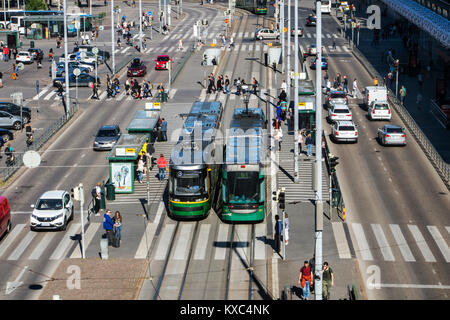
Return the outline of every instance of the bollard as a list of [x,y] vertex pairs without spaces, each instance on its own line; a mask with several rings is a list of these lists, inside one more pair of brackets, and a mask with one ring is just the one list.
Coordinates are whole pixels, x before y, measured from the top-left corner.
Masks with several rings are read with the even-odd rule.
[[109,257],[108,250],[108,239],[106,238],[101,238],[100,242],[101,254],[101,258],[104,259],[108,259]]

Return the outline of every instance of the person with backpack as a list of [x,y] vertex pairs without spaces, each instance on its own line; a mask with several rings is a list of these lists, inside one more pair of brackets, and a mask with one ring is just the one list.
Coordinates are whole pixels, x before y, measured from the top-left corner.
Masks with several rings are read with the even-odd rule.
[[91,194],[93,196],[94,204],[94,212],[96,216],[100,215],[98,213],[100,209],[101,191],[101,182],[98,182],[96,186],[92,189]]
[[308,300],[309,298],[310,292],[310,288],[313,284],[313,280],[312,271],[311,267],[309,266],[309,262],[305,260],[304,262],[304,266],[300,269],[300,272],[298,280],[298,284],[301,286],[302,290],[302,299],[304,300]]
[[108,244],[110,247],[113,243],[114,236],[113,231],[114,222],[111,218],[111,210],[108,209],[104,214],[103,221],[103,227],[106,233],[106,237],[108,240]]
[[328,262],[324,262],[323,264],[322,275],[322,283],[323,299],[325,300],[329,300],[330,298],[330,291],[332,286],[334,286],[334,277],[333,270],[329,267]]
[[119,211],[116,211],[115,214],[114,218],[112,220],[114,224],[113,225],[113,232],[114,236],[113,245],[115,247],[120,247],[121,238],[122,228],[122,219],[121,215]]

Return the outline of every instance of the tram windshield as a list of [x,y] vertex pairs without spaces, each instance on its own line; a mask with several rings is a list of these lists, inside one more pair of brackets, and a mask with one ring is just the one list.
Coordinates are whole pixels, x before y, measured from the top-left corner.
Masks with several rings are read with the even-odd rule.
[[176,195],[180,196],[184,196],[201,195],[207,191],[206,186],[206,174],[202,173],[203,172],[175,171],[173,178],[173,188],[171,191]]
[[259,201],[260,189],[259,176],[259,172],[243,171],[230,171],[232,172],[227,172],[228,200],[231,203],[256,203]]

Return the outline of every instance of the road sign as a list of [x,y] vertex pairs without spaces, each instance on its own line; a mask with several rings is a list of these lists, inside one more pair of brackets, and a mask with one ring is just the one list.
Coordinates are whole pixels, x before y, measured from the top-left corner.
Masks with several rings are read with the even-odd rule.
[[148,11],[148,16],[152,16],[152,11]]
[[284,28],[284,32],[287,32],[287,28],[285,26]]
[[31,150],[26,152],[25,152],[23,156],[23,162],[25,166],[29,168],[33,168],[38,167],[41,161],[41,158],[38,152]]
[[78,29],[80,28],[80,21],[74,21],[75,28]]
[[79,68],[75,68],[73,71],[73,73],[77,78],[81,73],[81,72]]
[[95,47],[92,49],[92,53],[96,55],[98,54],[99,50],[97,47]]

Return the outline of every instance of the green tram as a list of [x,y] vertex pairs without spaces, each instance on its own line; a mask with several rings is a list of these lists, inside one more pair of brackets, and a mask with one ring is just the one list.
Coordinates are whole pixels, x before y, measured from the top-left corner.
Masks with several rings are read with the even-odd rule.
[[168,184],[169,206],[169,216],[176,220],[199,220],[207,217],[213,203],[217,200],[220,174],[220,163],[222,159],[222,154],[217,155],[220,159],[219,163],[215,161],[216,137],[219,130],[223,109],[221,102],[195,102],[188,114],[179,139],[173,149],[169,165],[169,180]]
[[264,114],[261,108],[236,108],[231,122],[231,127],[227,134],[224,159],[225,159],[222,169],[222,198],[223,208],[221,216],[222,221],[230,223],[254,223],[263,222],[265,215],[265,172],[264,157],[266,148],[264,143],[265,131],[267,124]]
[[236,7],[239,8],[247,10],[251,12],[259,15],[263,15],[267,14],[267,0],[236,0]]

